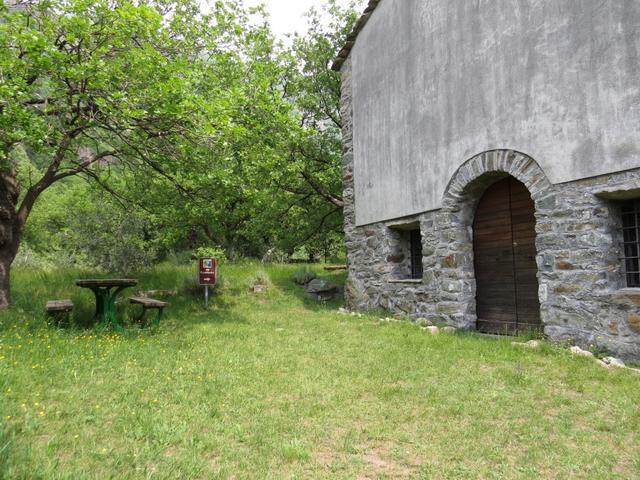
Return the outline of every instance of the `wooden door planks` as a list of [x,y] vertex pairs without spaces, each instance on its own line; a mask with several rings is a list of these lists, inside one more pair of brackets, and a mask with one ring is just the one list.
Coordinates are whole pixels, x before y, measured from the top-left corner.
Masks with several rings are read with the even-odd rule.
[[535,240],[535,205],[526,187],[514,178],[508,177],[489,187],[479,202],[474,221],[474,251],[477,288],[477,304],[478,330],[489,333],[504,334],[513,334],[523,331],[537,330],[541,328],[540,320]]

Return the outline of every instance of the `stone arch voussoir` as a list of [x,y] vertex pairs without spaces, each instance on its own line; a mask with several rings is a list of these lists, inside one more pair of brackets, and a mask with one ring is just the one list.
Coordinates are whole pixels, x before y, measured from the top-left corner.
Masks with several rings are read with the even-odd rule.
[[511,175],[525,185],[536,202],[552,186],[545,173],[535,160],[527,155],[513,150],[492,150],[477,155],[465,162],[454,174],[445,191],[443,202],[443,207],[453,206],[466,196],[470,187],[483,176],[489,178],[493,174],[497,175],[501,174]]

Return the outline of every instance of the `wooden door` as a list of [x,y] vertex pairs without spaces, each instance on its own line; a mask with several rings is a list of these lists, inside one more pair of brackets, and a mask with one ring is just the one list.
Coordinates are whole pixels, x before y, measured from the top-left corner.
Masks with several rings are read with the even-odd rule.
[[489,187],[479,202],[473,226],[474,234],[474,260],[477,288],[476,299],[478,320],[477,325],[478,330],[486,333],[503,334],[512,334],[541,329],[535,242],[535,205],[525,185],[512,177],[508,177]]

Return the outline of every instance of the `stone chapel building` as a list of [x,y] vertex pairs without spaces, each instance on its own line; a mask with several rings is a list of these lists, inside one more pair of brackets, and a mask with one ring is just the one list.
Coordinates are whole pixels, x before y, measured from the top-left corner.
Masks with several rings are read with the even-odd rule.
[[344,149],[345,226],[349,268],[346,292],[349,307],[359,309],[382,308],[471,330],[505,335],[535,329],[553,340],[604,348],[625,359],[640,360],[640,1],[631,0],[372,0],[333,67],[341,72]]

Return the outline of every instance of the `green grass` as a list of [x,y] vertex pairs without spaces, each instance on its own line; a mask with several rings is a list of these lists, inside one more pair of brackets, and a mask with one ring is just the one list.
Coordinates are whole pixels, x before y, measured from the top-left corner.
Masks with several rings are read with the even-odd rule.
[[[320,305],[306,300],[291,280],[297,267],[241,266],[223,268],[227,284],[207,311],[196,298],[175,297],[158,332],[130,328],[126,334],[98,333],[91,329],[59,329],[47,327],[41,312],[46,299],[73,298],[80,324],[91,317],[93,302],[90,292],[73,286],[73,280],[88,272],[14,272],[15,308],[0,314],[0,479],[203,478],[269,479],[298,478],[558,478],[640,479],[640,376],[621,370],[605,370],[587,359],[573,357],[563,349],[546,344],[539,352],[511,347],[511,339],[497,339],[468,334],[429,336],[410,323],[379,322],[377,316],[345,316],[337,313],[338,303]],[[164,266],[139,276],[141,289],[176,289],[193,270]],[[248,292],[257,269],[264,269],[269,276],[269,292],[261,296]],[[342,281],[342,276],[317,270],[322,277]],[[122,317],[131,315],[123,305]]]

